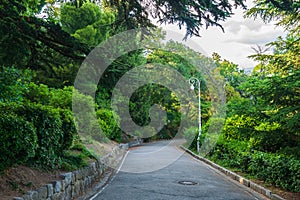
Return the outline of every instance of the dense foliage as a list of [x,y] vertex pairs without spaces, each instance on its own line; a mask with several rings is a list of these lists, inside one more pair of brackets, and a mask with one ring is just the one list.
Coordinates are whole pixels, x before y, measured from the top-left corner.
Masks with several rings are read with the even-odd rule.
[[[1,67],[1,85],[5,85],[5,89],[0,101],[2,123],[1,124],[1,141],[3,148],[1,153],[14,156],[4,157],[5,162],[1,162],[1,168],[15,163],[17,157],[17,162],[27,161],[29,163],[41,165],[45,167],[53,168],[60,163],[59,160],[62,155],[63,151],[71,147],[76,131],[75,124],[71,112],[67,107],[69,102],[64,100],[72,98],[69,91],[69,96],[64,99],[63,96],[59,96],[63,90],[57,89],[50,90],[46,85],[37,85],[30,81],[29,71],[25,72],[12,68]],[[14,96],[16,90],[19,92],[17,97],[13,98],[6,98]],[[67,88],[62,92],[66,95],[69,89]],[[58,104],[58,99],[60,99]]]
[[[255,55],[249,56],[259,62],[250,75],[246,75],[234,65],[226,60],[222,61],[216,53],[214,57],[219,66],[221,74],[227,79],[226,91],[228,99],[227,106],[227,116],[222,134],[213,150],[207,156],[214,161],[226,166],[242,172],[276,186],[295,192],[300,192],[300,153],[300,135],[299,131],[300,109],[299,99],[300,95],[300,67],[299,56],[300,52],[299,27],[299,4],[295,1],[262,1],[258,0],[254,8],[248,11],[247,15],[256,17],[260,16],[267,22],[273,19],[279,19],[278,25],[284,26],[288,32],[287,37],[280,37],[275,41],[268,44],[273,50],[273,54],[263,54],[259,52]],[[189,135],[192,130],[188,130],[185,134]],[[191,148],[195,149],[195,143]]]
[[211,26],[218,26],[222,28],[219,22],[225,20],[233,14],[233,7],[239,7],[237,6],[245,7],[244,0],[234,0],[230,2],[226,0],[217,1],[213,0],[197,1],[188,1],[182,0],[178,1],[168,0],[141,0],[143,1],[130,0],[112,1],[104,0],[104,5],[117,10],[119,14],[117,24],[121,24],[130,29],[139,26],[153,26],[150,21],[150,16],[158,21],[156,22],[163,24],[163,23],[176,24],[181,28],[186,28],[186,37],[191,36],[199,36],[199,30],[204,26],[208,27]]
[[[155,49],[141,49],[127,53],[114,60],[104,73],[98,84],[95,98],[78,92],[72,86],[81,63],[95,46],[116,34],[126,30],[142,27],[154,27],[150,20],[150,16],[160,23],[176,24],[181,28],[186,28],[186,36],[198,36],[201,26],[221,26],[219,22],[226,19],[232,15],[233,7],[239,6],[244,7],[244,0],[222,1],[209,0],[201,1],[145,0],[141,1],[131,0],[108,1],[74,0],[63,1],[59,7],[55,7],[56,0],[2,0],[0,4],[0,152],[0,171],[15,164],[24,164],[50,168],[64,167],[70,169],[84,164],[84,156],[93,157],[83,144],[95,139],[104,143],[110,139],[119,142],[125,141],[131,138],[119,128],[121,124],[127,123],[126,119],[122,119],[112,111],[110,100],[115,86],[120,78],[129,70],[148,63],[158,63],[176,70],[187,79],[194,76],[201,80],[201,97],[203,131],[199,143],[214,137],[208,134],[209,126],[214,127],[225,122],[222,118],[211,118],[213,109],[206,76],[211,76],[209,69],[206,74],[198,71],[187,57],[205,62],[207,58],[183,45],[172,41],[163,44],[164,33],[159,29],[154,32],[149,28],[147,34],[151,33],[153,37],[149,41]],[[288,190],[299,192],[300,168],[300,112],[300,84],[299,1],[267,0],[255,0],[255,6],[248,11],[247,16],[260,17],[266,22],[277,18],[279,25],[285,27],[288,34],[267,45],[273,48],[273,54],[258,54],[250,56],[261,63],[254,68],[253,74],[247,75],[232,62],[223,59],[217,54],[212,55],[219,75],[217,79],[226,80],[225,90],[227,97],[227,115],[222,133],[215,147],[208,155],[212,160]],[[197,120],[197,107],[190,107],[191,119],[182,118],[180,111],[182,109],[178,99],[170,89],[158,84],[153,83],[142,86],[132,94],[129,104],[129,111],[134,122],[143,127],[150,123],[149,111],[152,106],[157,103],[166,111],[167,117],[166,123],[161,125],[161,131],[155,135],[151,135],[145,139],[172,139],[180,127],[180,120],[196,125]],[[190,148],[195,149],[198,130],[195,125],[184,131],[186,138],[193,141]],[[72,111],[72,99],[85,105],[74,109],[82,109],[87,111],[85,115],[74,117]],[[83,142],[77,131],[80,125],[92,136]],[[149,39],[146,34],[141,34],[141,39]],[[82,154],[72,154],[72,150]],[[99,124],[103,132],[99,133]],[[125,103],[120,99],[119,104]],[[134,135],[141,136],[142,132]]]
[[[299,101],[300,92],[299,61],[299,34],[293,32],[285,38],[278,38],[276,41],[268,44],[274,48],[274,53],[270,55],[263,55],[261,54],[250,56],[261,62],[250,75],[243,74],[243,71],[238,70],[237,66],[225,60],[223,62],[218,55],[213,55],[219,66],[221,74],[226,78],[227,82],[225,87],[227,95],[227,116],[221,135],[212,151],[207,155],[210,159],[227,167],[246,173],[250,176],[263,180],[266,182],[290,191],[299,192],[300,168],[300,145],[299,122],[300,118],[299,111],[300,106]],[[192,134],[196,135],[199,130],[195,128],[191,128],[184,133],[190,138]],[[208,122],[204,127],[200,143],[211,136],[206,134]],[[191,146],[192,149],[196,150],[196,142],[195,139]]]

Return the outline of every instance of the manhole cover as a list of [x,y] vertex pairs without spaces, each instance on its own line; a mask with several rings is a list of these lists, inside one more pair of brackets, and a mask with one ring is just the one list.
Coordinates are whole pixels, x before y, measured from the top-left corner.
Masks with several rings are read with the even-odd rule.
[[177,183],[184,185],[195,185],[199,183],[192,181],[191,181],[180,181]]

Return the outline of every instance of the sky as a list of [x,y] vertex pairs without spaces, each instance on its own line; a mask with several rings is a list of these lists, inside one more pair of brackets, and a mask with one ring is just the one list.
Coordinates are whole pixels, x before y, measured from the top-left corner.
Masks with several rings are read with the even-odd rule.
[[[204,26],[200,32],[201,37],[194,37],[190,38],[185,42],[182,41],[182,37],[177,37],[185,34],[185,29],[180,30],[176,25],[160,25],[167,33],[167,40],[170,39],[181,42],[198,51],[208,56],[211,56],[213,52],[219,53],[222,59],[225,59],[239,65],[240,68],[254,68],[258,63],[247,57],[256,53],[251,47],[257,47],[257,45],[264,46],[264,45],[273,41],[279,36],[285,35],[283,28],[274,26],[275,22],[273,22],[266,24],[259,18],[255,20],[252,18],[243,18],[243,9],[237,9],[232,11],[236,14],[220,24],[224,27],[225,33],[218,27],[210,27],[206,30]],[[251,7],[253,1],[247,1],[247,6]],[[174,34],[174,32],[178,33],[180,34]],[[201,48],[199,51],[199,45]]]

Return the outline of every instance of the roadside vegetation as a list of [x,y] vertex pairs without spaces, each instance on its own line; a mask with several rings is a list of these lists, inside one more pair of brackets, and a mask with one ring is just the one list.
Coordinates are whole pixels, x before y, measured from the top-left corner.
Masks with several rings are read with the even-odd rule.
[[[89,121],[85,130],[94,134],[95,126],[101,126],[105,135],[99,135],[99,142],[105,143],[110,141],[125,142],[133,138],[120,130],[120,123],[127,123],[123,119],[115,120],[110,101],[114,87],[122,76],[131,69],[149,63],[158,63],[175,69],[188,80],[192,76],[201,79],[201,92],[203,133],[201,141],[210,137],[207,133],[208,126],[217,122],[210,118],[212,106],[205,77],[184,58],[190,57],[205,61],[209,59],[178,42],[170,41],[164,44],[165,34],[161,29],[149,29],[142,35],[146,38],[150,33],[152,46],[156,45],[158,49],[143,49],[130,52],[116,59],[104,73],[98,84],[95,99],[74,89],[74,81],[81,64],[88,54],[100,43],[112,36],[127,30],[144,26],[155,27],[147,17],[151,14],[161,22],[172,23],[181,26],[186,24],[186,36],[198,36],[200,27],[205,26],[220,26],[219,21],[231,16],[232,5],[225,1],[223,5],[212,6],[207,16],[206,8],[211,5],[186,4],[193,1],[148,1],[147,5],[132,0],[116,1],[102,1],[102,5],[94,1],[83,0],[69,1],[57,7],[54,0],[41,1],[37,0],[3,0],[0,4],[0,153],[0,169],[1,173],[13,166],[23,165],[50,170],[56,169],[73,170],[84,166],[97,155],[85,147],[89,140],[82,141],[77,130],[78,123]],[[273,54],[265,54],[260,51],[250,57],[260,62],[251,74],[245,74],[241,67],[214,54],[211,59],[215,64],[220,75],[218,79],[225,81],[225,89],[227,101],[227,114],[224,127],[215,147],[207,156],[211,160],[289,191],[300,192],[300,112],[300,81],[299,4],[295,1],[267,1],[257,0],[254,7],[247,12],[248,17],[261,17],[267,22],[274,19],[278,20],[278,25],[286,27],[287,35],[279,38],[267,45],[273,50]],[[197,138],[197,107],[189,108],[193,120],[188,120],[181,116],[179,100],[172,91],[160,84],[146,84],[137,90],[130,99],[129,110],[134,122],[142,127],[150,123],[149,112],[152,105],[160,104],[166,112],[167,120],[160,132],[144,140],[172,139],[180,128],[180,121],[184,120],[194,126],[184,131],[187,138]],[[72,98],[84,103],[96,111],[96,119],[89,115],[75,119],[72,110]],[[234,0],[234,5],[243,7],[243,0]],[[190,14],[186,6],[192,6],[197,13]],[[174,49],[183,54],[176,54],[163,49]],[[189,148],[196,150],[196,139]],[[143,133],[134,133],[137,137]],[[198,15],[203,20],[198,22]]]
[[[212,151],[206,157],[224,166],[246,174],[250,177],[265,181],[267,184],[271,184],[289,191],[300,192],[300,119],[300,115],[299,111],[300,107],[300,63],[299,57],[300,53],[299,22],[299,3],[292,1],[285,1],[286,4],[280,1],[280,5],[276,5],[265,1],[256,1],[260,3],[248,11],[247,16],[252,17],[261,17],[267,22],[274,19],[278,20],[278,25],[285,27],[287,34],[285,37],[280,37],[275,41],[268,44],[265,48],[271,48],[274,53],[268,54],[259,51],[250,57],[260,62],[249,75],[245,75],[238,67],[229,61],[221,60],[220,56],[215,55],[214,58],[219,66],[221,73],[227,81],[225,88],[227,95],[227,108],[226,112],[227,116],[221,135]],[[196,142],[195,140],[191,149],[196,150]],[[204,140],[206,130],[204,127],[204,136],[200,139]],[[197,135],[197,128],[193,133]],[[185,133],[190,134],[191,130]]]

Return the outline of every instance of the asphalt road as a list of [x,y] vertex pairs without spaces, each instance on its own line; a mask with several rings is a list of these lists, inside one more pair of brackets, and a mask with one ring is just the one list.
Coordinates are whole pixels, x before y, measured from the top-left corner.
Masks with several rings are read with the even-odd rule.
[[126,155],[118,171],[109,184],[90,200],[98,200],[180,200],[201,199],[216,200],[220,199],[233,200],[246,200],[265,199],[265,198],[244,186],[236,183],[206,164],[193,158],[177,147],[178,144],[170,144],[166,141],[148,144],[145,144],[140,147],[130,150]]

